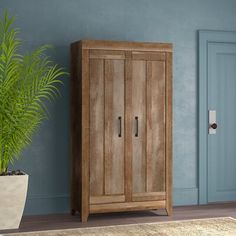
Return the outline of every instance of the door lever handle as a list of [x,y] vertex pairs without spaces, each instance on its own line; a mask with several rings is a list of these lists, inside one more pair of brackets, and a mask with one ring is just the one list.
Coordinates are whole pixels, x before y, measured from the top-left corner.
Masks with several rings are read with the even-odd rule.
[[209,126],[213,129],[217,129],[218,125],[217,127],[217,123],[213,123]]
[[209,123],[208,128],[209,135],[210,134],[216,134],[217,125],[216,120],[216,111],[214,110],[209,110],[209,116],[208,120],[209,118],[208,125]]

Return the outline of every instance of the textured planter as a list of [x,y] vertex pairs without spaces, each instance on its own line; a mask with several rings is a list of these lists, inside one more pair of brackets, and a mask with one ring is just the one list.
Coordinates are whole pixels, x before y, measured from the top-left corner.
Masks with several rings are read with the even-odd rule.
[[26,199],[28,184],[28,175],[24,175],[4,176],[0,176],[0,230],[9,229],[15,229],[19,228],[20,222],[22,217]]

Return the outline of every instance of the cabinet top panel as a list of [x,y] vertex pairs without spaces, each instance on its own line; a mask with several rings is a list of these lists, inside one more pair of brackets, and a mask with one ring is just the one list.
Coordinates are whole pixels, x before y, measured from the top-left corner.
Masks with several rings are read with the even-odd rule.
[[170,43],[164,43],[144,42],[139,42],[121,41],[117,41],[97,40],[81,40],[76,42],[72,43],[72,45],[79,45],[83,49],[93,49],[112,50],[123,50],[130,51],[134,50],[145,51],[153,51],[172,52],[172,44]]

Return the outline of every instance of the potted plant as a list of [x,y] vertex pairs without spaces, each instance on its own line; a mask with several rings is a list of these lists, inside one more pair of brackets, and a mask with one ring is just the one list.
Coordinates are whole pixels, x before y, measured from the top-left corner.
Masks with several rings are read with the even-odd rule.
[[26,199],[28,182],[28,175],[21,171],[10,171],[7,167],[19,158],[22,151],[25,147],[31,143],[31,137],[37,130],[42,121],[47,118],[47,110],[45,102],[53,100],[59,93],[58,85],[63,83],[58,78],[67,74],[60,68],[49,60],[45,53],[49,46],[45,45],[40,47],[31,53],[20,55],[19,53],[21,42],[18,38],[18,30],[11,25],[14,23],[14,17],[9,17],[8,13],[4,11],[4,15],[0,22],[0,230],[18,228],[23,212]]

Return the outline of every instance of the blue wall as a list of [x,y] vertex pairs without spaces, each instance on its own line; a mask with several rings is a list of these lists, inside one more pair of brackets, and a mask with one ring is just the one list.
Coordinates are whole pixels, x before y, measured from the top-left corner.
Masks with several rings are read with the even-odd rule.
[[[103,0],[0,0],[0,9],[8,8],[12,14],[17,14],[17,26],[21,28],[21,36],[25,42],[25,49],[30,49],[44,43],[51,43],[56,46],[52,54],[56,61],[67,68],[69,64],[69,44],[74,41],[87,38],[92,39],[107,39],[141,41],[170,42],[174,44],[174,201],[175,205],[192,204],[198,204],[198,181],[197,132],[197,29],[236,30],[236,0],[230,0]],[[34,136],[33,145],[24,152],[24,158],[15,165],[30,174],[29,194],[25,214],[38,214],[66,212],[69,208],[69,84],[66,80],[62,96],[55,104],[50,106],[51,114],[51,120],[44,122],[39,133]]]

